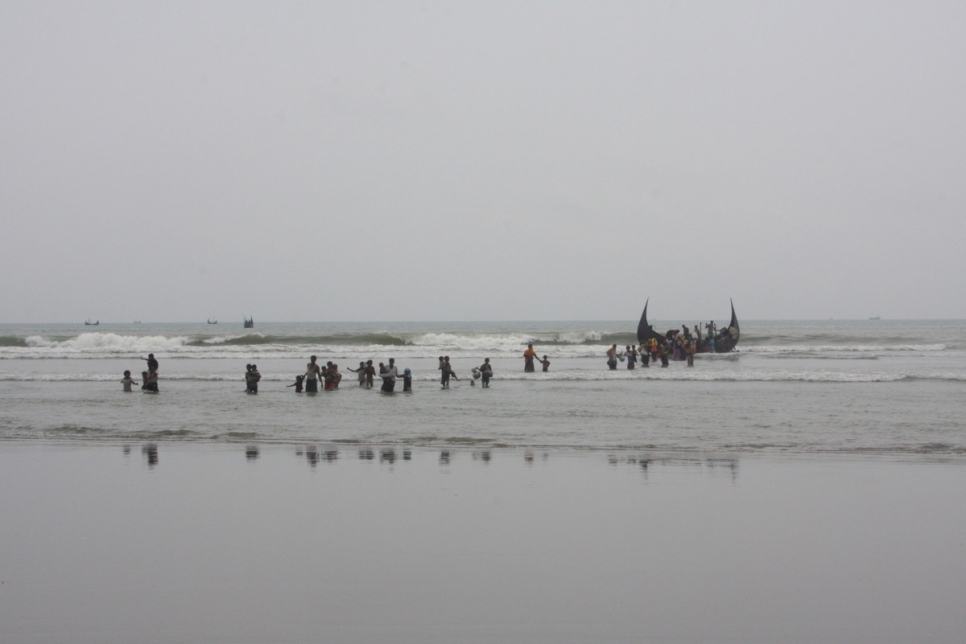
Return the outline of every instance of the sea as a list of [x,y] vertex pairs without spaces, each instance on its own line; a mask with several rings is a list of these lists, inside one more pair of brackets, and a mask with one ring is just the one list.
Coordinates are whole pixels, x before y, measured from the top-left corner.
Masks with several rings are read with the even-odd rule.
[[[378,445],[485,450],[491,448],[603,450],[657,453],[742,454],[879,454],[966,459],[966,320],[870,320],[741,321],[741,339],[734,353],[698,355],[692,368],[681,362],[628,370],[622,361],[615,372],[607,369],[605,350],[635,343],[637,321],[471,322],[259,323],[251,330],[239,323],[0,324],[0,441],[212,442],[283,443],[312,446]],[[387,394],[360,388],[351,371],[360,361],[387,362],[391,358],[414,373],[414,392]],[[291,386],[312,355],[337,363],[345,376],[338,391],[298,395]],[[125,369],[139,381],[148,352],[160,360],[159,394],[124,393],[120,382]],[[529,342],[550,360],[549,372],[524,373],[522,353]],[[438,356],[449,356],[460,378],[445,390],[439,385]],[[489,357],[495,372],[489,389],[474,382],[471,370]],[[258,395],[244,394],[245,367],[256,363],[262,376]],[[699,322],[651,320],[659,332]]]

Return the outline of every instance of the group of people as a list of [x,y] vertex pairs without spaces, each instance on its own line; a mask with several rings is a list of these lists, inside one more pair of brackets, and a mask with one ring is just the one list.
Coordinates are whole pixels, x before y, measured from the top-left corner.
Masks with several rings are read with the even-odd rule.
[[[608,369],[617,370],[618,361],[627,362],[627,369],[634,370],[639,362],[644,367],[648,367],[650,362],[661,360],[661,367],[667,367],[670,359],[686,359],[689,366],[693,366],[694,354],[701,339],[700,327],[696,324],[694,335],[683,325],[684,333],[668,332],[665,343],[652,337],[638,347],[628,345],[620,353],[615,342],[606,352]],[[372,360],[360,361],[358,369],[347,368],[357,375],[359,386],[368,389],[374,388],[377,375],[382,379],[381,392],[394,393],[397,380],[403,379],[403,392],[412,392],[412,370],[406,367],[400,375],[394,358],[389,358],[388,363],[379,363],[377,369]],[[327,391],[338,389],[342,376],[338,364],[329,361],[321,365],[316,355],[312,355],[304,373],[295,377],[295,382],[286,386],[294,387],[296,393],[317,393],[321,388]],[[143,372],[141,390],[158,393],[158,362],[152,353],[146,358],[148,370]],[[550,362],[547,355],[540,358],[530,342],[523,354],[525,372],[536,372],[535,363],[539,362],[544,373],[549,371]],[[460,380],[451,364],[449,356],[439,356],[440,386],[448,390],[450,380]],[[471,386],[479,379],[483,388],[488,388],[494,370],[487,357],[481,365],[472,369]],[[246,364],[245,393],[257,394],[261,375],[255,364]],[[132,391],[132,385],[139,384],[132,379],[130,371],[124,371],[123,391]],[[713,322],[707,327],[714,338]]]
[[[158,375],[159,363],[155,358],[153,352],[146,358],[140,358],[147,361],[147,371],[142,371],[141,391],[153,393],[158,393]],[[130,370],[124,370],[123,375],[122,384],[124,392],[133,392],[132,386],[139,383],[132,379]]]
[[[396,381],[402,378],[403,382],[403,392],[409,392],[412,388],[412,371],[407,367],[400,376],[394,358],[390,358],[388,364],[379,363],[377,372],[372,360],[360,362],[358,369],[347,368],[357,374],[359,386],[368,389],[373,387],[377,374],[382,380],[381,392],[394,393]],[[319,365],[317,356],[312,355],[303,375],[296,376],[296,381],[288,386],[295,387],[296,393],[302,393],[304,388],[305,393],[318,393],[320,385],[327,391],[338,389],[342,376],[337,364],[329,361],[324,365]]]
[[542,372],[548,372],[549,370],[550,362],[546,354],[540,360],[534,348],[532,343],[529,343],[527,349],[523,354],[525,362],[524,367],[524,372],[535,372],[535,367],[534,362],[537,361],[542,365]]
[[[636,347],[627,344],[623,352],[619,352],[615,343],[606,352],[608,369],[616,371],[619,361],[626,362],[628,371],[635,369],[639,360],[642,367],[649,367],[652,360],[656,363],[659,359],[662,367],[668,367],[671,353],[671,349],[667,343],[659,343],[654,337]],[[693,356],[697,345],[689,345],[687,356],[688,366],[693,366]]]
[[[683,324],[680,331],[676,329],[669,330],[662,340],[652,336],[638,346],[627,345],[623,352],[619,352],[616,343],[607,350],[607,364],[610,370],[617,370],[618,361],[626,361],[628,370],[634,370],[639,360],[642,367],[648,367],[650,362],[660,360],[662,367],[669,367],[669,360],[686,361],[689,367],[694,366],[694,356],[699,350],[699,346],[705,341],[702,337],[701,325],[695,323],[693,331]],[[733,338],[737,338],[737,329],[729,327],[718,332],[716,324],[712,321],[705,325],[707,332],[706,347],[701,350],[715,352],[717,341],[729,336]]]
[[[397,380],[402,380],[404,393],[412,392],[412,372],[410,368],[404,368],[401,375],[393,357],[388,359],[388,363],[379,363],[377,370],[372,360],[360,362],[357,369],[347,368],[357,374],[359,386],[368,389],[374,388],[377,376],[383,380],[380,389],[383,393],[394,393]],[[342,376],[337,365],[330,361],[323,366],[317,362],[317,356],[311,356],[305,374],[296,376],[296,381],[288,386],[295,387],[295,392],[317,393],[321,382],[325,390],[338,389]],[[440,382],[443,389],[448,389],[451,379],[460,380],[452,366],[448,356],[440,356],[438,369],[441,374]],[[493,373],[488,357],[483,364],[473,369],[473,379],[470,384],[475,384],[475,379],[482,379],[482,386],[487,388]]]

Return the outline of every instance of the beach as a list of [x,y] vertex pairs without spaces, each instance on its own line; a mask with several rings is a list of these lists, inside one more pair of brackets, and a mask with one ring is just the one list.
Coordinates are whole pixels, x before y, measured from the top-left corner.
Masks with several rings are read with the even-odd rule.
[[[966,323],[960,321],[744,322],[738,352],[698,356],[694,365],[607,370],[604,353],[611,344],[633,342],[632,321],[557,323],[264,324],[254,331],[215,332],[206,325],[106,325],[95,331],[68,325],[2,325],[0,344],[0,641],[11,644],[49,642],[725,642],[961,642],[966,636],[961,600],[966,594],[966,438],[961,402],[966,394]],[[348,373],[338,390],[300,395],[288,386],[313,354],[346,367],[368,358],[413,368],[414,393],[386,395],[359,387]],[[148,352],[160,360],[159,394],[121,391],[121,371],[139,372]],[[530,341],[552,361],[549,373],[523,374],[522,350]],[[442,390],[436,368],[438,355],[451,355],[459,380]],[[471,370],[489,356],[496,372],[489,389],[473,385]],[[256,363],[263,376],[257,396],[243,393],[245,363]]]
[[966,464],[957,459],[897,457],[657,454],[599,451],[488,449],[400,449],[389,446],[304,446],[166,443],[145,445],[9,442],[0,444],[0,589],[0,640],[14,644],[40,642],[413,642],[688,641],[959,642],[966,636],[961,600],[966,593]]

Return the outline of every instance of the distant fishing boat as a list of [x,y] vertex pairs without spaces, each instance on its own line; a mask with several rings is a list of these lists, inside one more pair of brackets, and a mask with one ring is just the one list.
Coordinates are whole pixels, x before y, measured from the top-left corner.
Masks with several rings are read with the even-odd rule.
[[[731,306],[731,319],[728,328],[719,330],[712,344],[710,337],[704,337],[697,345],[696,353],[705,353],[709,352],[720,353],[732,352],[740,339],[740,329],[732,301]],[[652,337],[660,343],[667,343],[670,337],[677,334],[676,328],[663,335],[654,330],[647,320],[647,310],[648,302],[646,302],[637,331],[638,340],[642,344]]]
[[88,319],[83,323],[87,326],[95,326],[99,325],[99,318],[96,322],[92,322]]
[[244,318],[243,325],[244,328],[254,328],[254,325],[253,318],[250,316]]
[[138,319],[133,321],[134,324],[141,324],[141,321]]
[[218,320],[213,320],[210,318],[208,318],[207,323],[208,324],[218,324]]
[[881,316],[873,316],[868,318],[870,319],[868,320],[880,320],[881,318]]

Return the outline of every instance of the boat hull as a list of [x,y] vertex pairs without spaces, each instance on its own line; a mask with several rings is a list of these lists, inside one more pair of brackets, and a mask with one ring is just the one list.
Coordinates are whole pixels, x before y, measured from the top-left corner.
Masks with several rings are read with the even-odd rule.
[[[714,338],[704,338],[697,344],[696,353],[727,353],[734,350],[740,338],[740,328],[733,304],[731,301],[731,319],[728,327],[719,331]],[[637,330],[638,341],[642,344],[654,337],[660,344],[667,344],[672,336],[678,333],[676,329],[670,331],[666,334],[662,334],[654,330],[653,326],[648,323],[647,316],[648,301],[645,305]],[[685,356],[671,358],[673,359],[684,360]]]

